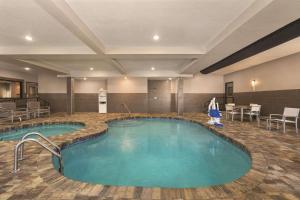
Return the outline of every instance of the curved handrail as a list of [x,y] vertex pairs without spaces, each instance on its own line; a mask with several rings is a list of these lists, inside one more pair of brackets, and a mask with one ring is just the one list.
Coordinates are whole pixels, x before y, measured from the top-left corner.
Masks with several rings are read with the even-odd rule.
[[55,147],[60,150],[60,147],[51,141],[46,137],[41,134],[42,133],[35,132],[31,132],[26,134],[22,137],[22,141],[23,140],[27,138],[32,135],[36,135],[40,137]]
[[[21,141],[24,140],[30,136],[34,135],[38,136],[43,139],[43,140],[47,142],[56,148],[59,152],[60,154],[60,149],[61,151],[60,147],[51,141],[46,137],[41,134],[42,133],[35,132],[32,132],[28,133],[23,136]],[[20,150],[20,156],[19,160],[22,160],[23,158],[24,146],[24,142]]]
[[[14,153],[14,167],[13,172],[15,173],[19,170],[18,165],[19,158],[18,160],[18,158],[19,154],[18,156],[19,148],[26,142],[34,142],[40,145],[50,152],[51,153],[56,156],[61,160],[61,158],[62,158],[60,153],[56,152],[52,149],[47,146],[39,141],[39,140],[32,138],[28,138],[23,140],[22,140],[15,146]],[[61,165],[61,161],[60,164]],[[61,166],[60,167],[61,170]]]
[[130,115],[131,113],[131,112],[129,108],[126,103],[123,103],[121,104]]

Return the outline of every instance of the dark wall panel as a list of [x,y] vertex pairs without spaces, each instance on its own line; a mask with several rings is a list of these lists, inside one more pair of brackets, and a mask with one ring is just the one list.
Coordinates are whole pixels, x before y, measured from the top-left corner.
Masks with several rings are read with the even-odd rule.
[[176,100],[177,102],[176,97],[177,97],[176,93],[171,93],[171,112],[177,112],[177,103]]
[[[295,90],[264,91],[258,92],[249,92],[235,93],[234,95],[236,104],[245,105],[252,103],[257,103],[262,105],[262,114],[267,115],[271,113],[282,113],[285,106],[288,107],[300,107],[300,89]],[[126,103],[132,112],[137,112],[144,113],[148,112],[148,93],[108,93],[108,112],[125,112],[121,105],[122,103]],[[211,98],[223,96],[223,94],[200,94],[184,93],[184,112],[203,112],[207,110],[206,105]],[[75,96],[75,112],[97,112],[98,110],[97,94],[77,94]],[[51,112],[66,112],[67,97],[66,94],[60,93],[40,93],[40,98],[49,102],[51,106]],[[171,95],[171,112],[176,112],[176,96],[173,92]]]
[[214,97],[220,97],[225,95],[221,93],[185,93],[184,96],[184,112],[206,112],[207,110],[207,102],[208,102]]
[[131,111],[131,112],[136,113],[147,113],[148,109],[148,94],[146,93],[108,93],[108,111],[109,113],[122,112],[126,112],[122,106],[120,105],[123,103],[127,104],[127,105]]
[[51,111],[52,113],[59,112],[66,112],[67,110],[67,94],[63,93],[39,93],[39,97],[44,100],[45,100],[49,103],[51,107]]
[[75,93],[75,112],[98,112],[98,94],[96,93]]
[[167,113],[171,112],[171,86],[169,81],[161,80],[148,80],[148,112],[151,113]]
[[283,112],[284,107],[295,107],[300,108],[300,89],[296,89],[298,90],[285,90],[271,91],[249,92],[235,93],[234,95],[236,104],[245,104],[256,103],[262,105],[262,113],[263,115],[267,115],[271,113],[275,113],[282,114]]

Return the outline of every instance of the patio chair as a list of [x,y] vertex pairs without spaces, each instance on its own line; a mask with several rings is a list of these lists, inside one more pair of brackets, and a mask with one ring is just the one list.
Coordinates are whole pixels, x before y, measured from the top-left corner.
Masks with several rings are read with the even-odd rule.
[[257,121],[259,122],[260,113],[261,109],[261,105],[255,104],[250,104],[250,108],[246,113],[245,111],[244,115],[249,115],[249,120],[251,121],[253,120],[253,116],[256,116]]
[[34,114],[34,117],[39,117],[44,114],[47,114],[49,118],[50,114],[50,106],[41,107],[39,101],[28,101],[27,104],[27,108],[29,112]]
[[283,115],[279,114],[270,114],[269,119],[269,128],[271,131],[271,126],[272,122],[276,122],[277,124],[277,129],[279,129],[279,123],[282,123],[283,127],[283,131],[285,134],[286,130],[286,123],[290,123],[295,124],[296,133],[298,133],[298,124],[297,126],[299,115],[300,109],[298,108],[290,108],[286,107],[285,106]]
[[19,119],[17,120],[22,121],[24,117],[25,118],[29,119],[28,110],[25,108],[17,108],[15,102],[1,102],[0,105],[0,115],[1,121],[10,121],[13,123],[15,119]]
[[231,104],[231,103],[229,104],[225,104],[225,111],[226,109],[225,114],[226,121],[228,118],[230,114],[231,116],[231,118],[233,122],[234,116],[234,115],[239,114],[240,114],[240,112],[234,109],[235,105],[236,104]]
[[10,110],[8,110],[4,108],[0,107],[0,122],[12,121],[12,111]]

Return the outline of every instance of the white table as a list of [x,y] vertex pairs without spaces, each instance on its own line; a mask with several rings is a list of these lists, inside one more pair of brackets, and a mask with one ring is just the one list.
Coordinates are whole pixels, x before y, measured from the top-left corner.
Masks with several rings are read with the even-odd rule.
[[241,114],[240,113],[241,117],[241,122],[243,122],[243,118],[244,110],[250,109],[252,108],[248,105],[238,105],[234,106],[235,109],[239,109]]

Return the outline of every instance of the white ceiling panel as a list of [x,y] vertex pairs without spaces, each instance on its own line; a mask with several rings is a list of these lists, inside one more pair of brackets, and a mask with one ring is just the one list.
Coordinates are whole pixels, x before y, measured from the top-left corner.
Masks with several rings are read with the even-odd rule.
[[117,72],[117,71],[112,65],[108,63],[103,60],[95,60],[91,59],[87,60],[70,60],[66,59],[68,60],[44,60],[47,61],[49,63],[59,66],[69,71],[90,71],[90,70],[91,67],[95,69],[92,71],[102,71]]
[[[87,52],[88,53],[93,53],[90,49],[58,22],[45,11],[37,5],[34,0],[0,0],[0,36],[1,52],[5,51],[8,53],[14,53],[14,48],[19,55],[23,51],[25,53],[40,53],[44,50],[48,52],[54,52],[57,48],[59,51],[70,52],[76,52],[76,48],[81,53]],[[34,41],[30,42],[25,40],[25,35],[30,35]]]
[[[124,67],[128,73],[141,72],[141,71],[147,73],[156,73],[162,71],[178,71],[188,63],[190,62],[190,59],[165,59],[153,60],[155,59],[148,60],[140,59],[142,60],[124,59],[119,60],[119,61]],[[156,69],[154,70],[150,69],[152,68]]]
[[[130,0],[91,0],[87,1],[77,0],[66,0],[72,8],[104,44],[107,49],[131,48],[153,48],[157,48],[164,47],[199,49],[200,53],[205,48],[205,44],[224,29],[230,23],[237,18],[255,1],[253,0],[228,0],[224,1],[216,0]],[[158,34],[161,38],[156,43],[152,38],[154,34]]]

